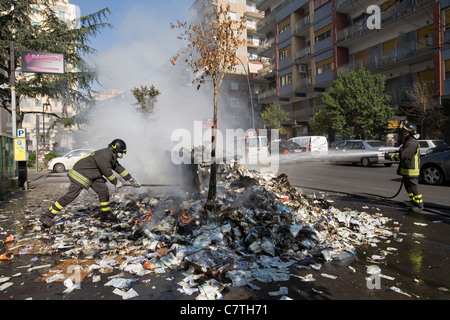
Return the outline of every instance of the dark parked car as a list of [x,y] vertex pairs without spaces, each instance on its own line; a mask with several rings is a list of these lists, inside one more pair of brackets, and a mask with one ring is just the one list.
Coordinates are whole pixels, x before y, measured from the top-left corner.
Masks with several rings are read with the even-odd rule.
[[280,142],[279,140],[279,153],[290,153],[303,152],[307,151],[306,148],[301,147],[300,145],[292,141],[285,140],[281,140]]
[[450,151],[445,151],[437,153],[428,155],[421,157],[421,165],[420,176],[422,181],[427,184],[434,185],[438,185],[443,184],[450,179]]
[[426,155],[428,155],[441,152],[448,151],[450,150],[450,145],[445,144],[438,147],[430,148],[426,151]]

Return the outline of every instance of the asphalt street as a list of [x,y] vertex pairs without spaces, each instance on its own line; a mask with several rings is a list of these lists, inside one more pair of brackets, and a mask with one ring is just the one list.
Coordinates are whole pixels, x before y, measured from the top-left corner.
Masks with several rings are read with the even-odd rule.
[[[440,210],[441,214],[431,212],[415,213],[409,212],[405,206],[406,195],[402,194],[396,199],[387,201],[361,194],[373,194],[394,195],[400,185],[395,173],[395,168],[376,167],[368,168],[349,166],[336,166],[318,161],[282,161],[279,171],[288,174],[291,183],[300,187],[307,194],[330,201],[337,208],[347,208],[382,215],[392,219],[388,226],[395,236],[386,238],[375,245],[356,248],[356,260],[350,267],[322,261],[320,270],[311,269],[306,263],[304,268],[292,267],[290,280],[286,282],[270,283],[254,282],[260,289],[256,290],[249,287],[228,287],[222,292],[224,300],[269,301],[277,300],[281,297],[268,294],[286,286],[292,300],[449,300],[450,277],[448,265],[450,254],[450,237],[448,231],[450,221],[448,197],[438,196],[441,192],[448,195],[448,186],[433,187],[432,191],[422,184],[425,202]],[[62,260],[62,256],[48,255],[28,255],[24,254],[7,261],[0,261],[0,277],[10,277],[13,285],[0,291],[0,300],[123,300],[113,293],[111,287],[103,286],[107,279],[103,279],[99,282],[83,281],[81,289],[64,294],[65,288],[61,282],[46,283],[37,281],[43,271],[38,269],[27,271],[32,266],[49,264],[53,266]],[[2,239],[11,234],[20,236],[26,215],[39,215],[56,199],[67,191],[68,181],[66,174],[29,172],[28,190],[16,192],[8,200],[0,202],[0,213],[13,212],[14,217],[8,218],[3,216],[0,222]],[[194,301],[195,295],[189,296],[176,290],[176,284],[183,270],[175,270],[163,276],[157,275],[146,276],[132,287],[140,294],[132,300],[163,300]],[[367,272],[368,266],[379,266],[381,277],[372,277]],[[315,280],[310,282],[300,279],[311,273]],[[79,197],[94,198],[96,194],[84,192]],[[380,185],[378,179],[386,183]]]

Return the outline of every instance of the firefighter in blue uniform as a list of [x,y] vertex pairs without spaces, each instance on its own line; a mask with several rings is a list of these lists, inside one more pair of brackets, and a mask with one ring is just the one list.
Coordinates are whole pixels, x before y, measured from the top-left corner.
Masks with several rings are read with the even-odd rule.
[[53,218],[65,207],[78,197],[83,189],[87,190],[91,188],[98,194],[100,205],[100,220],[104,222],[115,222],[117,218],[110,212],[109,191],[105,181],[110,182],[118,188],[122,186],[122,182],[114,175],[113,170],[120,175],[124,180],[128,181],[135,187],[140,187],[140,185],[128,172],[124,167],[120,165],[117,159],[121,159],[127,150],[125,142],[120,139],[115,139],[106,148],[95,151],[77,161],[72,170],[69,171],[68,176],[71,182],[67,193],[58,200],[41,216],[40,221],[46,229],[50,227],[54,224]]

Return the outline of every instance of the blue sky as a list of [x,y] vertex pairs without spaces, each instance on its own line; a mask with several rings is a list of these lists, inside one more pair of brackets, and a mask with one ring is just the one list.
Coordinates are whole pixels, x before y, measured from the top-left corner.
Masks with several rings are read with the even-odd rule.
[[[130,41],[136,37],[139,37],[141,32],[139,25],[144,19],[145,22],[142,27],[147,26],[153,21],[154,25],[157,29],[145,31],[154,33],[163,32],[169,29],[170,22],[174,23],[178,20],[183,21],[189,21],[189,9],[195,0],[129,0],[125,1],[121,0],[69,0],[70,3],[77,5],[80,9],[82,15],[87,15],[108,7],[112,13],[108,17],[107,21],[113,25],[113,29],[104,29],[99,37],[92,39],[92,46],[96,48],[99,52],[103,51],[113,46],[126,39]],[[128,31],[135,31],[134,34]]]
[[130,87],[137,77],[141,77],[146,73],[150,73],[169,61],[180,49],[184,49],[185,44],[176,37],[180,34],[180,30],[170,30],[170,23],[176,23],[178,19],[183,22],[189,21],[189,9],[195,0],[129,0],[125,1],[111,0],[69,0],[69,2],[78,6],[81,11],[81,15],[87,15],[108,7],[112,13],[107,16],[107,21],[113,25],[112,29],[103,29],[100,35],[91,39],[90,46],[97,50],[97,54],[87,59],[97,67],[100,81],[104,88],[113,88]]

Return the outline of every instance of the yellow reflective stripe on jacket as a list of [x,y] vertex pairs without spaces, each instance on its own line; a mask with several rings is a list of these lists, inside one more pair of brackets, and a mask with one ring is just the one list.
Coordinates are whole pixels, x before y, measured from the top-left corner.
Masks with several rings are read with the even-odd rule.
[[401,168],[400,173],[401,175],[412,176],[419,176],[420,174],[420,169],[409,169]]
[[110,176],[106,178],[110,181],[112,181],[116,178],[114,174],[113,174]]
[[420,147],[418,147],[415,155],[414,156],[414,168],[412,169],[401,168],[400,173],[401,175],[414,176],[418,176],[420,175],[419,158],[420,151]]
[[400,161],[399,156],[399,154],[397,153],[395,153],[391,155],[390,160],[393,161]]
[[90,182],[90,180],[79,173],[72,169],[72,170],[69,171],[69,176],[82,185],[86,187],[88,187]]
[[90,152],[92,153],[89,153],[84,156],[83,156],[74,163],[74,165],[81,160],[90,156],[93,156],[95,152]]
[[127,170],[124,170],[121,174],[120,172],[120,176],[123,177],[124,177],[129,174]]

